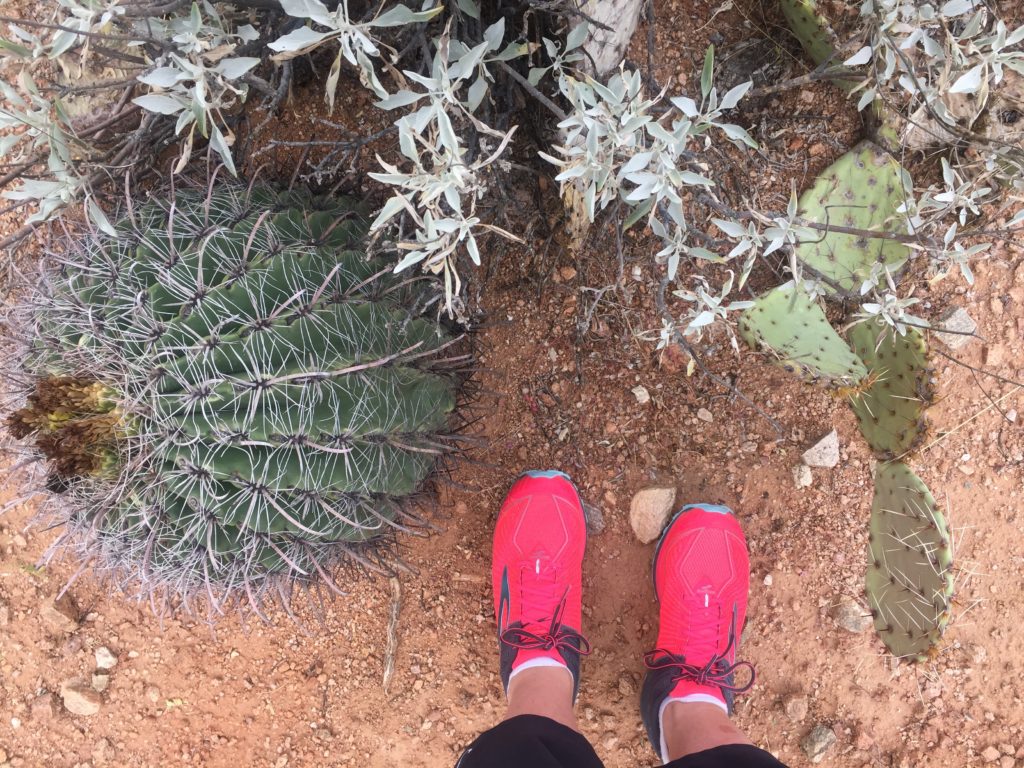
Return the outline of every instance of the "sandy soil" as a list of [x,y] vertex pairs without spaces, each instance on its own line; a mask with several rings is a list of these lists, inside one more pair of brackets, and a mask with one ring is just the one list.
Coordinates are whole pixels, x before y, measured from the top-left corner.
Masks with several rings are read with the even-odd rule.
[[[708,345],[708,364],[749,394],[782,426],[782,432],[700,375],[686,376],[673,355],[659,355],[638,334],[656,327],[652,290],[657,274],[646,241],[626,241],[623,283],[617,287],[613,240],[597,231],[589,259],[576,263],[540,235],[527,251],[495,251],[479,299],[487,313],[480,331],[480,448],[456,468],[439,501],[439,535],[402,541],[404,556],[418,572],[401,576],[395,672],[387,691],[382,684],[393,586],[384,578],[353,583],[349,597],[324,607],[322,623],[309,603],[297,601],[304,626],[279,617],[270,626],[227,617],[214,629],[179,618],[161,620],[85,575],[69,591],[73,604],[54,609],[52,599],[78,567],[72,562],[35,567],[55,533],[27,527],[33,505],[18,505],[0,519],[0,766],[399,766],[451,766],[466,744],[501,717],[503,707],[488,573],[492,520],[510,481],[522,468],[556,466],[571,472],[587,501],[602,511],[605,529],[591,538],[585,566],[585,630],[596,651],[584,661],[579,707],[582,727],[610,768],[656,765],[636,711],[643,653],[656,639],[656,610],[649,574],[653,546],[639,544],[628,525],[629,501],[638,489],[655,482],[676,485],[680,501],[720,501],[738,510],[753,555],[750,608],[742,655],[758,666],[758,684],[740,701],[735,718],[752,738],[795,768],[810,765],[799,742],[817,723],[832,727],[839,738],[822,763],[835,768],[1024,765],[1024,640],[1013,630],[1024,583],[1019,537],[1024,441],[1020,420],[1021,388],[936,358],[938,393],[929,440],[913,462],[952,521],[958,543],[957,615],[935,660],[918,666],[896,665],[872,631],[851,634],[829,618],[829,609],[843,599],[861,600],[873,461],[843,403],[746,354],[740,364],[720,338]],[[966,363],[1024,382],[1024,269],[1021,251],[1000,250],[979,266],[971,289],[946,281],[919,291],[928,318],[955,303],[979,320],[978,338],[956,354]],[[791,177],[800,184],[850,145],[857,124],[840,100],[824,87],[770,99],[751,122],[774,159],[758,194],[786,198]],[[664,21],[658,25],[659,80],[687,76],[711,34],[702,8],[698,28]],[[100,646],[117,655],[98,714],[85,718],[65,711],[58,693],[64,681],[94,675]],[[834,470],[815,470],[811,488],[796,490],[790,473],[805,448],[834,427],[839,431],[843,459]],[[715,28],[743,37],[742,18],[733,11],[718,17]],[[688,3],[660,3],[659,19],[694,16]],[[0,501],[17,497],[23,476],[15,472]],[[554,210],[550,192],[534,215],[543,220]],[[651,400],[641,405],[631,390],[642,384]],[[696,418],[700,407],[712,412],[712,422]]]

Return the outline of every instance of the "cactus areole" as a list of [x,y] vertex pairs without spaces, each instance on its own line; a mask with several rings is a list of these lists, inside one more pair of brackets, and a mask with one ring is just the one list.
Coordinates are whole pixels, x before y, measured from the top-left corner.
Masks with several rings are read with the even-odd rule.
[[25,364],[36,379],[23,407],[7,418],[14,437],[32,440],[49,461],[51,488],[66,491],[57,512],[66,528],[54,551],[70,549],[127,588],[166,598],[171,606],[200,600],[216,610],[237,599],[257,609],[269,597],[287,599],[296,583],[321,584],[337,592],[339,567],[379,567],[396,532],[423,526],[410,503],[450,449],[451,420],[467,358],[455,351],[457,340],[427,314],[437,294],[422,281],[392,274],[390,258],[369,258],[364,251],[365,223],[350,200],[319,200],[300,193],[230,187],[206,194],[187,190],[125,211],[112,234],[87,237],[46,272],[45,287],[27,309],[34,339]]

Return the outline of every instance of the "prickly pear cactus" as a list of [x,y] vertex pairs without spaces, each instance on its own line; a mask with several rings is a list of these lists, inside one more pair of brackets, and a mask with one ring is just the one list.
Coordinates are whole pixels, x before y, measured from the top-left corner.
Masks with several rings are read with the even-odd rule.
[[876,629],[886,646],[895,656],[911,660],[925,660],[930,650],[940,641],[950,617],[953,590],[952,541],[946,521],[925,484],[903,463],[878,464],[875,479],[875,493],[870,524],[866,590]]
[[858,420],[862,434],[875,454],[884,460],[891,460],[914,449],[924,437],[926,430],[924,411],[933,400],[932,377],[928,362],[926,342],[922,334],[910,327],[902,337],[888,325],[882,326],[868,320],[854,326],[847,335],[855,351],[868,369],[867,385],[850,395],[850,404]]
[[793,34],[815,64],[819,65],[829,60],[832,56],[836,46],[836,37],[827,19],[819,13],[815,0],[780,0],[781,10]]
[[185,601],[202,598],[215,610],[236,597],[256,608],[270,595],[286,596],[293,585],[317,582],[337,591],[334,575],[341,564],[376,565],[393,534],[421,523],[407,502],[423,485],[449,447],[445,437],[455,404],[460,357],[452,357],[453,338],[424,314],[433,294],[393,275],[387,259],[367,258],[361,246],[367,226],[351,201],[321,201],[301,194],[231,188],[206,194],[184,191],[125,212],[113,235],[93,236],[46,273],[48,287],[27,311],[37,337],[26,365],[38,382],[8,424],[17,438],[32,438],[50,460],[53,486],[66,489],[67,503],[58,505],[67,528],[61,542],[127,586]]
[[822,278],[826,289],[832,293],[856,295],[876,264],[896,271],[904,264],[910,253],[908,246],[891,238],[893,234],[905,234],[904,216],[896,211],[905,200],[905,172],[901,165],[874,143],[865,141],[840,158],[822,173],[800,197],[799,216],[819,224],[843,227],[879,234],[873,237],[829,231],[822,232],[818,239],[801,243],[797,248],[797,257]]
[[819,303],[790,283],[771,290],[757,299],[754,306],[744,312],[738,324],[740,335],[754,348],[770,352],[785,369],[799,374],[811,380],[846,385],[856,384],[868,373],[864,365],[832,327]]

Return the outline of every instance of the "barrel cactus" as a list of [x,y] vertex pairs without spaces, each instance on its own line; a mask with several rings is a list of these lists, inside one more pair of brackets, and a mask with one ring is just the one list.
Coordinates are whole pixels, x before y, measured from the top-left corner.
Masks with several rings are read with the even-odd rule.
[[190,604],[198,598],[216,610],[238,600],[257,609],[269,598],[287,597],[296,584],[325,584],[338,592],[337,572],[344,565],[378,566],[397,532],[423,526],[411,502],[450,449],[450,427],[465,360],[454,337],[426,314],[436,295],[423,281],[393,275],[388,258],[368,257],[363,243],[367,225],[351,200],[319,200],[308,195],[231,187],[209,192],[183,191],[127,209],[107,233],[85,237],[44,271],[44,287],[26,309],[25,318],[33,325],[26,365],[35,382],[24,407],[7,418],[14,437],[32,439],[49,460],[50,485],[64,491],[57,513],[67,529],[54,548],[72,550],[123,585]]

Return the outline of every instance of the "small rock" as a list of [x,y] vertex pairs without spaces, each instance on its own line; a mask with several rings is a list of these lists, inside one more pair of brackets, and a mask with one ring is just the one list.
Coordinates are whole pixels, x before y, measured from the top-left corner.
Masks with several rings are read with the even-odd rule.
[[1011,756],[1005,755],[1000,758],[999,764],[1000,768],[1016,768],[1016,760]]
[[985,364],[994,367],[1000,366],[1004,362],[1006,354],[1006,349],[1001,343],[985,346],[984,355]]
[[8,606],[0,601],[0,627],[4,627],[8,625],[10,617],[9,610]]
[[12,539],[14,545],[19,548],[23,549],[27,547],[28,543],[24,536],[20,534],[15,534]]
[[650,400],[650,394],[646,387],[639,385],[631,390],[635,397],[638,403],[642,405],[647,404]]
[[584,509],[587,529],[590,534],[601,534],[605,529],[606,525],[602,508],[596,505],[585,503],[583,505]]
[[4,748],[0,748],[0,763],[6,763],[8,759],[8,754]]
[[941,316],[936,324],[936,328],[952,332],[946,333],[936,331],[935,336],[950,349],[955,350],[960,349],[971,341],[973,337],[972,335],[977,328],[977,324],[963,308],[955,307],[950,309]]
[[50,629],[58,633],[72,633],[78,628],[79,612],[70,595],[66,594],[57,600],[45,599],[39,611],[40,616]]
[[649,543],[658,538],[673,509],[676,495],[676,487],[652,486],[638,491],[631,501],[630,510],[630,522],[633,530],[639,540],[644,544]]
[[872,618],[868,612],[854,600],[845,597],[840,598],[839,602],[830,609],[829,614],[839,628],[858,635],[871,629],[874,623]]
[[624,674],[619,677],[618,684],[618,690],[621,695],[625,697],[631,697],[636,693],[637,689],[636,683],[631,676],[627,674]]
[[802,722],[807,715],[809,710],[809,704],[807,696],[796,694],[791,694],[784,699],[783,705],[786,716],[793,722]]
[[803,453],[802,460],[808,467],[833,468],[838,464],[840,456],[838,432],[834,429]]
[[112,669],[117,665],[118,661],[117,657],[110,649],[105,646],[101,646],[95,649],[95,655],[96,667],[101,670],[107,670]]
[[705,408],[700,408],[697,413],[697,418],[705,422],[709,423],[713,422],[713,415],[710,411]]
[[810,467],[803,463],[799,463],[792,468],[792,473],[795,487],[798,489],[809,487],[813,484],[813,475]]
[[812,445],[804,452],[803,461],[809,467],[822,467],[829,470],[839,464],[839,433],[834,429]]
[[824,758],[829,749],[835,745],[837,738],[832,728],[824,725],[818,724],[801,740],[800,745],[810,761],[815,764],[820,763]]
[[1001,755],[998,749],[993,746],[989,746],[982,752],[982,756],[985,761],[990,763],[995,762],[999,759]]
[[978,665],[984,663],[987,657],[987,651],[985,647],[977,643],[971,643],[964,646],[964,650],[973,664]]
[[30,716],[33,721],[39,723],[47,722],[56,717],[59,713],[59,706],[54,695],[49,692],[45,692],[33,700],[30,706]]
[[76,633],[69,636],[60,647],[60,653],[67,657],[71,657],[77,655],[82,649],[84,642],[82,636]]
[[84,716],[91,716],[98,713],[102,699],[98,691],[92,688],[91,684],[79,678],[75,678],[62,683],[60,691],[64,706],[67,710],[73,714]]
[[871,749],[875,744],[874,740],[868,732],[862,727],[858,727],[857,729],[855,741],[855,746],[858,750],[867,751]]
[[771,573],[766,574],[763,580],[763,584],[767,587],[772,586],[773,582],[773,577]]
[[559,275],[563,281],[567,281],[571,280],[576,277],[577,271],[574,267],[570,266],[564,266],[559,269]]
[[109,685],[110,679],[110,675],[97,673],[92,675],[92,688],[96,691],[100,693],[104,692]]
[[105,764],[111,751],[112,747],[111,743],[105,738],[101,738],[94,745],[91,754],[93,761],[96,765],[101,765]]

